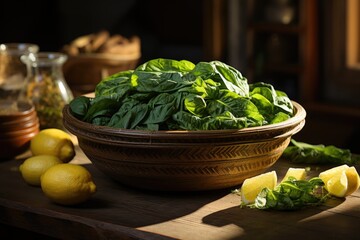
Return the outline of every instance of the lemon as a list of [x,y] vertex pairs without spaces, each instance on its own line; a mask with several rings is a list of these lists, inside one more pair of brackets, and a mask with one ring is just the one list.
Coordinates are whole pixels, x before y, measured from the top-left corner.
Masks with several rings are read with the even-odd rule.
[[348,186],[348,182],[347,177],[345,171],[341,171],[328,180],[325,186],[325,187],[330,194],[337,197],[345,197],[347,190]]
[[295,178],[297,180],[305,180],[306,176],[306,169],[304,168],[289,168],[287,172],[282,181],[287,181],[290,176]]
[[96,186],[92,179],[90,172],[83,166],[69,163],[63,163],[54,166],[48,169],[41,177],[41,186],[42,190],[47,197],[54,202],[63,205],[71,205],[78,204],[84,202],[90,198],[96,191]]
[[325,186],[330,179],[336,175],[340,175],[343,171],[349,168],[349,166],[345,164],[343,165],[342,165],[335,167],[332,168],[324,171],[319,174],[319,178],[325,183]]
[[71,136],[66,132],[62,130],[54,128],[51,128],[42,130],[30,140],[30,149],[33,155],[43,155],[43,154],[56,156],[62,161],[66,163],[73,159],[75,155],[75,150],[74,145],[71,139]]
[[320,173],[319,176],[323,181],[325,183],[325,187],[330,194],[339,197],[345,197],[355,192],[359,188],[360,184],[360,178],[358,173],[354,166],[350,167],[345,164],[327,170]]
[[353,192],[357,191],[357,190],[360,186],[360,178],[358,173],[356,169],[352,166],[345,170],[345,173],[347,177],[348,182],[348,186],[347,191],[345,195],[347,196],[352,194]]
[[247,179],[244,181],[241,187],[241,200],[243,204],[249,204],[254,203],[255,200],[257,196],[261,191],[262,189],[266,187],[272,190],[274,189],[277,183],[277,175],[275,171],[271,171],[271,172],[264,173]]
[[40,186],[40,178],[43,173],[49,168],[57,164],[63,163],[62,162],[58,157],[51,155],[37,155],[39,156],[34,156],[26,159],[19,167],[19,171],[20,171],[23,178],[28,184],[36,186]]

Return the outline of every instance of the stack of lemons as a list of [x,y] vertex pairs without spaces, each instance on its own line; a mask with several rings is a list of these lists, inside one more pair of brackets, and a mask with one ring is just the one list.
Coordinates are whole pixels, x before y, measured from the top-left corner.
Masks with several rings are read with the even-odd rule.
[[35,186],[40,186],[45,195],[51,200],[56,203],[64,205],[72,205],[81,203],[89,199],[96,191],[96,186],[93,181],[90,173],[84,166],[68,163],[75,157],[75,148],[70,135],[61,129],[49,128],[40,131],[30,142],[30,149],[33,156],[26,159],[19,167],[21,174],[26,183]]
[[[355,167],[350,167],[345,164],[324,171],[319,174],[319,178],[324,182],[325,189],[333,196],[342,198],[352,194],[354,192],[360,187],[360,178],[358,173]],[[256,198],[263,188],[268,188],[273,191],[277,185],[277,175],[275,171],[271,171],[266,173],[255,176],[251,178],[246,179],[243,183],[241,189],[241,200],[243,204],[249,204],[254,203]],[[281,181],[287,180],[291,176],[298,180],[305,180],[306,176],[306,168],[289,168],[285,176]]]

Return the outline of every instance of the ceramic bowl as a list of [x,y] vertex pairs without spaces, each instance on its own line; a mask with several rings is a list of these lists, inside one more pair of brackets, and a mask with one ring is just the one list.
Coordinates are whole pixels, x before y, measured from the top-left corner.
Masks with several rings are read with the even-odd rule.
[[64,126],[78,138],[79,146],[94,165],[107,176],[125,185],[144,189],[166,191],[195,191],[221,189],[239,186],[245,179],[264,172],[277,161],[288,144],[292,136],[302,129],[305,123],[306,112],[302,106],[294,101],[295,114],[292,118],[280,123],[237,130],[182,131],[146,131],[118,129],[104,126],[98,126],[80,121],[73,116],[68,105],[63,110],[63,118]]

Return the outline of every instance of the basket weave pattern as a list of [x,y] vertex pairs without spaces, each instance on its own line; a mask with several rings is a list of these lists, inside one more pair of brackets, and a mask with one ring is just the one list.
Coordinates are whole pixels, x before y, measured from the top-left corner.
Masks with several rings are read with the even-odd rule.
[[288,120],[278,124],[235,130],[193,131],[144,131],[117,129],[103,126],[97,126],[80,121],[72,116],[68,107],[64,107],[64,126],[72,133],[77,136],[80,147],[92,162],[94,166],[111,178],[123,184],[135,187],[154,190],[190,191],[221,189],[238,186],[247,178],[262,173],[276,162],[290,142],[291,136],[301,130],[305,123],[305,110],[299,105],[294,103],[297,110],[295,116]]

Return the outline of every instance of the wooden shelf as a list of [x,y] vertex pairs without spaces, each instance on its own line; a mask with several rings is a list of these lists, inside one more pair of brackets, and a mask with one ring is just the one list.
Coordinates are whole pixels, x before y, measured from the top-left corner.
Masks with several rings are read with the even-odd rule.
[[300,66],[295,64],[291,64],[277,65],[269,63],[270,64],[265,65],[264,68],[264,73],[272,73],[291,74],[295,74],[297,75],[302,73],[303,72],[303,68]]
[[290,74],[292,79],[296,79],[297,83],[292,85],[295,89],[291,91],[297,93],[300,102],[311,102],[315,100],[316,96],[318,81],[318,77],[317,34],[317,1],[309,0],[297,0],[293,1],[296,14],[296,20],[288,24],[277,23],[270,21],[266,21],[266,17],[262,16],[264,12],[264,4],[259,0],[251,0],[247,6],[247,22],[246,26],[247,42],[247,73],[250,82],[256,82],[262,79],[273,78],[270,76],[275,75],[274,87],[277,87],[277,81],[282,82],[281,78],[288,79]]
[[358,107],[338,104],[323,103],[319,102],[310,103],[305,105],[304,106],[308,112],[310,112],[313,114],[324,115],[328,116],[329,115],[336,115],[337,117],[346,119],[348,121],[353,121],[357,123],[359,122],[360,118],[360,110]]
[[261,22],[257,22],[255,23],[250,23],[248,26],[248,30],[252,30],[258,32],[264,32],[277,33],[296,34],[300,34],[303,30],[304,28],[298,25],[290,24],[289,25],[272,23]]

